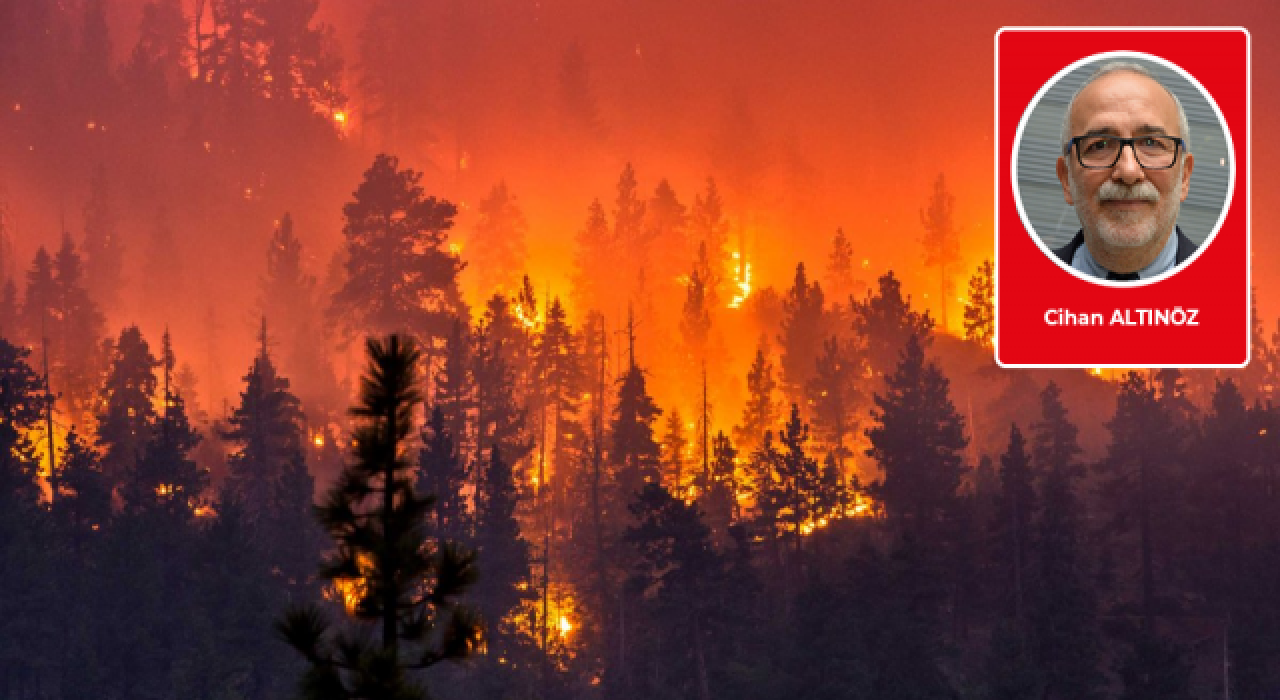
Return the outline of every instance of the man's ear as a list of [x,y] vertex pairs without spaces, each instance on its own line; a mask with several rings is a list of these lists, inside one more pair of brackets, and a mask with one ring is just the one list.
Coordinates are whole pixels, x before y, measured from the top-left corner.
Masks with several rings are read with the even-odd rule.
[[1187,152],[1184,157],[1184,163],[1182,173],[1182,181],[1180,184],[1180,201],[1185,201],[1189,191],[1189,186],[1194,163],[1194,156]]
[[[1068,166],[1065,157],[1059,157],[1057,161],[1057,176],[1061,183],[1066,204],[1074,206],[1069,180]],[[1182,194],[1185,198],[1185,187]]]

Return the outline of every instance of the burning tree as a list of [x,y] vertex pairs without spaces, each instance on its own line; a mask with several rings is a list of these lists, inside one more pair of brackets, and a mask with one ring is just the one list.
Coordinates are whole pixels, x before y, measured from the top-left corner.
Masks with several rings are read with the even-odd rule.
[[411,341],[394,335],[386,341],[367,340],[370,365],[362,382],[360,403],[351,414],[362,421],[352,437],[356,461],[345,469],[318,510],[319,518],[335,539],[338,551],[321,568],[321,576],[342,588],[357,621],[378,630],[373,639],[354,629],[333,631],[323,612],[314,606],[293,607],[277,625],[280,632],[312,665],[302,679],[303,696],[314,698],[426,698],[426,690],[411,677],[412,672],[472,654],[482,642],[478,617],[455,601],[475,579],[474,557],[449,541],[429,538],[425,530],[434,498],[415,494],[406,444],[412,428],[412,416],[420,401],[419,352]]

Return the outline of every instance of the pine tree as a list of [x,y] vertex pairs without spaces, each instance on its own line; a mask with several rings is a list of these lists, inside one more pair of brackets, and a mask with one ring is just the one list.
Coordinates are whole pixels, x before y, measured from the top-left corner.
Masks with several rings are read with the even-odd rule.
[[778,403],[774,395],[777,387],[773,372],[773,367],[766,338],[761,337],[752,366],[747,376],[748,401],[745,405],[741,424],[734,431],[735,441],[745,453],[752,453],[761,445],[766,431],[771,430],[778,420],[780,412]]
[[1061,389],[1050,381],[1041,394],[1041,417],[1032,427],[1032,462],[1041,477],[1040,491],[1041,513],[1032,530],[1033,558],[1032,592],[1029,601],[1029,628],[1031,632],[1033,653],[1041,675],[1046,700],[1084,699],[1098,697],[1103,680],[1098,665],[1100,651],[1096,615],[1096,603],[1084,559],[1083,540],[1085,535],[1082,505],[1075,492],[1075,484],[1085,473],[1077,458],[1081,452],[1077,439],[1078,429],[1070,421],[1061,400]]
[[938,268],[940,289],[939,304],[939,313],[942,331],[948,330],[947,309],[954,292],[952,269],[960,260],[959,231],[953,220],[954,196],[948,191],[944,176],[940,174],[935,182],[928,206],[920,212],[921,223],[925,231],[921,243],[925,250],[925,266]]
[[344,205],[344,233],[347,248],[346,281],[333,297],[333,311],[351,334],[384,334],[404,330],[421,339],[430,354],[433,344],[447,335],[452,319],[464,309],[456,281],[462,263],[444,247],[457,210],[452,203],[425,195],[420,183],[422,174],[411,169],[400,169],[398,158],[380,153],[365,174],[351,201]]
[[616,466],[616,494],[618,504],[629,503],[647,483],[660,483],[660,447],[654,436],[654,423],[662,413],[647,392],[643,371],[633,363],[621,379],[611,427],[610,459]]
[[504,459],[500,448],[494,448],[489,453],[480,483],[476,506],[475,542],[478,556],[485,562],[485,574],[474,587],[474,595],[487,626],[487,640],[490,656],[501,657],[519,643],[515,627],[508,622],[510,616],[525,602],[533,597],[530,581],[531,569],[531,547],[522,536],[515,514],[518,506],[517,487],[511,467]]
[[967,445],[963,419],[956,411],[949,396],[949,382],[935,363],[926,363],[921,341],[916,335],[907,338],[897,370],[885,377],[886,391],[873,395],[872,426],[866,431],[872,446],[866,451],[880,466],[885,477],[872,485],[873,494],[882,501],[890,519],[901,529],[929,534],[931,526],[939,524],[953,507],[963,468],[963,451]]
[[711,470],[698,489],[699,503],[705,513],[705,519],[717,541],[727,544],[731,539],[730,527],[741,518],[737,498],[739,487],[737,472],[737,461],[738,451],[723,432],[719,432],[712,440],[712,449]]
[[[690,211],[688,226],[688,239],[698,252],[698,258],[709,271],[715,270],[719,274],[704,276],[709,292],[709,297],[716,301],[725,299],[727,289],[723,289],[724,271],[731,261],[730,253],[727,249],[730,225],[724,213],[724,204],[713,178],[707,178],[705,195],[696,195]],[[743,251],[738,251],[738,261],[741,265]]]
[[932,342],[931,332],[935,324],[927,312],[912,311],[910,295],[904,299],[901,293],[901,283],[890,270],[878,279],[878,288],[874,294],[870,290],[863,301],[854,303],[852,309],[853,329],[866,349],[867,362],[875,376],[883,376],[894,370],[904,347],[911,336],[924,348]]
[[[542,393],[541,401],[546,430],[550,434],[549,445],[552,469],[558,484],[562,486],[576,452],[581,446],[582,430],[578,418],[584,374],[572,328],[567,321],[567,315],[558,298],[551,301],[537,349],[536,370]],[[539,478],[540,485],[548,483],[543,476]]]
[[474,558],[449,540],[430,541],[424,529],[433,499],[416,495],[404,446],[412,429],[411,416],[420,401],[418,367],[421,358],[411,342],[393,336],[385,342],[371,339],[367,344],[371,367],[362,382],[361,401],[352,414],[363,421],[355,433],[356,461],[348,466],[319,511],[320,518],[338,544],[337,552],[323,567],[321,577],[342,584],[357,622],[373,634],[334,632],[324,614],[315,606],[292,608],[279,623],[280,634],[312,664],[302,680],[302,695],[313,698],[348,698],[367,697],[426,698],[426,691],[412,675],[418,670],[471,655],[481,642],[478,622],[470,610],[455,601],[475,580]]
[[260,547],[267,562],[278,569],[286,580],[300,582],[306,579],[310,567],[302,561],[313,561],[318,551],[318,538],[310,519],[314,486],[307,468],[304,447],[303,416],[298,398],[291,393],[289,380],[279,375],[269,349],[265,321],[259,336],[259,351],[244,379],[245,387],[221,437],[234,447],[228,461],[229,473],[221,499],[234,501],[242,516],[259,533]]
[[828,334],[829,321],[824,310],[824,298],[822,290],[817,281],[809,283],[804,264],[800,262],[797,266],[794,282],[783,302],[784,316],[778,338],[781,350],[780,363],[782,385],[786,394],[793,403],[804,403],[804,389],[815,373],[815,361],[823,340]]
[[668,414],[665,427],[665,432],[661,441],[662,463],[665,476],[662,480],[668,486],[668,490],[677,495],[683,495],[682,486],[687,476],[685,460],[689,442],[684,432],[683,419],[678,410],[672,409]]
[[37,251],[30,269],[27,273],[24,300],[22,306],[22,331],[21,338],[27,346],[37,347],[52,338],[57,326],[56,314],[58,307],[59,293],[53,270],[53,260],[42,245]]
[[443,362],[434,382],[435,392],[433,409],[441,412],[459,460],[465,465],[469,459],[475,458],[479,446],[473,439],[470,417],[475,409],[475,386],[473,374],[473,339],[467,323],[461,318],[454,318],[443,348]]
[[756,457],[756,472],[757,508],[760,512],[761,522],[773,536],[788,539],[798,553],[801,547],[801,536],[810,532],[819,515],[819,495],[822,490],[822,469],[818,461],[808,454],[809,426],[802,421],[798,406],[792,403],[789,420],[778,431],[776,445],[772,433],[767,435],[764,445]]
[[99,457],[73,427],[67,434],[65,448],[59,456],[57,482],[60,490],[54,508],[56,519],[68,529],[74,541],[79,542],[88,537],[90,532],[98,530],[107,525],[112,513],[111,490],[102,471]]
[[476,430],[477,464],[488,463],[490,450],[499,449],[508,464],[515,465],[526,459],[535,444],[528,432],[526,408],[522,406],[518,393],[528,382],[530,347],[517,321],[511,316],[509,303],[504,297],[496,295],[490,301],[485,318],[475,332],[475,347],[471,371],[475,386]]
[[44,423],[49,406],[44,382],[27,363],[28,352],[0,338],[0,569],[5,572],[0,578],[0,654],[4,659],[6,691],[22,688],[15,681],[38,678],[39,669],[60,656],[58,643],[66,632],[59,625],[59,601],[50,583],[56,576],[58,562],[48,554],[51,549],[45,512],[39,504],[41,494],[38,451],[30,435]]
[[657,483],[648,483],[629,507],[637,522],[627,529],[624,540],[635,548],[638,559],[627,586],[642,600],[641,626],[645,627],[632,663],[643,671],[633,674],[643,679],[664,678],[648,692],[677,692],[683,697],[695,697],[706,700],[713,696],[711,677],[718,663],[712,656],[712,647],[717,631],[724,623],[727,612],[718,607],[720,587],[726,584],[725,574],[726,564],[712,545],[711,533],[694,505],[688,505]]
[[846,460],[853,453],[850,444],[855,433],[859,405],[863,400],[859,386],[863,373],[863,362],[854,343],[834,335],[822,341],[822,354],[816,359],[816,372],[805,389],[818,439],[833,453],[842,470]]
[[433,407],[421,435],[423,447],[419,452],[418,463],[418,475],[415,487],[418,492],[433,497],[435,504],[433,525],[440,536],[454,540],[461,540],[469,536],[471,519],[466,507],[462,489],[467,480],[466,465],[458,452],[455,441],[442,409],[438,405]]
[[968,297],[964,314],[965,339],[987,348],[992,346],[994,335],[994,276],[992,262],[985,259],[970,281]]
[[106,380],[99,395],[102,408],[98,415],[98,445],[103,453],[103,470],[113,487],[120,485],[139,459],[145,445],[150,442],[157,418],[152,399],[158,389],[154,369],[159,366],[136,325],[124,329],[110,349],[110,364]]
[[851,242],[842,229],[838,228],[832,240],[832,247],[828,257],[826,276],[827,287],[836,303],[851,296],[855,288],[853,249]]
[[[653,263],[656,270],[678,270],[687,266],[692,258],[694,249],[691,245],[687,230],[689,216],[685,206],[680,201],[667,179],[663,179],[658,184],[646,207],[645,237],[653,251]],[[704,272],[702,278],[710,293],[717,291],[713,282]]]
[[196,509],[203,504],[203,493],[208,481],[208,471],[198,465],[188,456],[202,439],[190,426],[182,397],[172,392],[172,374],[175,363],[169,332],[165,331],[162,348],[163,388],[161,395],[164,407],[139,458],[127,475],[122,495],[126,512],[132,515],[156,517],[169,526],[185,525],[194,517]]
[[706,284],[695,268],[690,275],[685,297],[679,328],[685,356],[686,371],[691,378],[698,370],[704,366],[708,359],[708,347],[712,321],[708,304]]
[[93,398],[100,380],[100,346],[105,319],[84,286],[81,260],[69,235],[64,234],[62,245],[54,261],[54,279],[57,293],[55,325],[47,329],[51,341],[51,380],[59,393],[65,398],[69,416],[74,423],[86,425],[92,417]]
[[0,474],[0,499],[6,504],[6,511],[21,505],[34,507],[40,496],[37,449],[30,435],[42,426],[49,406],[44,382],[27,363],[29,351],[0,338],[0,419]]
[[1026,603],[1029,580],[1031,525],[1036,508],[1036,500],[1030,456],[1026,449],[1026,442],[1015,422],[1011,428],[1008,447],[1000,460],[1000,491],[989,530],[995,541],[994,554],[995,563],[1004,580],[997,588],[1001,600],[1012,607],[1005,614],[1016,622],[1015,633],[1021,639],[1025,633]]
[[479,219],[468,242],[470,248],[478,252],[473,263],[477,271],[477,282],[479,289],[486,293],[516,290],[527,255],[525,240],[528,230],[528,224],[515,196],[511,194],[505,181],[500,181],[480,203],[477,208]]
[[1165,560],[1168,544],[1164,537],[1177,521],[1177,509],[1174,500],[1178,485],[1175,479],[1174,462],[1180,448],[1172,418],[1157,399],[1156,388],[1141,374],[1130,371],[1117,392],[1116,414],[1105,424],[1112,436],[1106,459],[1096,466],[1101,476],[1101,505],[1108,520],[1107,525],[1110,534],[1127,534],[1137,527],[1138,567],[1139,576],[1138,601],[1144,620],[1148,626],[1158,611],[1157,597],[1161,584],[1157,564]]
[[615,198],[613,239],[617,242],[618,249],[626,263],[626,267],[608,270],[611,276],[617,275],[624,269],[636,270],[639,275],[637,279],[627,281],[625,288],[628,293],[628,301],[638,300],[637,292],[644,277],[653,272],[650,268],[650,251],[644,228],[646,205],[645,201],[639,197],[637,178],[632,165],[628,162],[620,175],[616,188],[617,193]]
[[576,307],[592,309],[611,309],[616,301],[625,300],[625,295],[620,295],[617,285],[608,283],[622,259],[618,242],[610,228],[605,210],[599,199],[594,199],[588,209],[588,215],[584,228],[576,235],[575,266],[573,277],[573,300]]

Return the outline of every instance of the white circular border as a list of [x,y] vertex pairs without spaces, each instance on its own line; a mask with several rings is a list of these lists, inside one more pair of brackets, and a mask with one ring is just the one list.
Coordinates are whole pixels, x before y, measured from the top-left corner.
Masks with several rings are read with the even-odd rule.
[[[1060,267],[1081,280],[1103,286],[1118,288],[1136,288],[1159,282],[1185,269],[1210,245],[1222,226],[1233,199],[1237,171],[1234,144],[1229,126],[1216,102],[1207,90],[1187,71],[1166,59],[1142,52],[1122,50],[1099,53],[1077,60],[1061,70],[1046,82],[1030,101],[1022,116],[1015,134],[1011,157],[1011,186],[1017,211],[1026,230],[1043,253]],[[1187,260],[1164,273],[1148,279],[1128,282],[1112,281],[1087,275],[1064,262],[1048,247],[1032,225],[1023,206],[1018,180],[1018,158],[1025,129],[1031,115],[1043,97],[1062,78],[1081,66],[1098,61],[1117,58],[1141,58],[1173,70],[1199,90],[1214,112],[1223,131],[1230,162],[1226,194],[1218,219],[1205,239]]]

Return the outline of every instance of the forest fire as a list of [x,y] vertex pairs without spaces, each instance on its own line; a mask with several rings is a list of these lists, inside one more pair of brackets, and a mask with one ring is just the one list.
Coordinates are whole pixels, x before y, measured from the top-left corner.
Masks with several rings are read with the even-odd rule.
[[[1260,323],[1251,366],[1239,371],[1006,370],[992,363],[987,293],[964,285],[991,254],[989,68],[991,13],[923,13],[926,32],[881,32],[891,9],[838,3],[669,3],[658,17],[649,3],[509,2],[279,0],[22,0],[0,9],[0,458],[0,641],[0,695],[57,699],[89,687],[102,696],[285,698],[300,681],[332,690],[417,683],[433,697],[570,699],[848,697],[1268,697],[1280,675],[1280,633],[1256,622],[1280,619],[1266,586],[1280,569],[1273,461],[1280,434],[1280,339]],[[950,202],[953,285],[939,285],[919,216],[935,198]],[[406,608],[374,615],[373,582],[394,581]],[[1230,693],[1205,669],[1231,669]],[[416,668],[473,657],[444,673]],[[943,308],[967,312],[939,329]],[[937,61],[936,44],[965,49]]]

